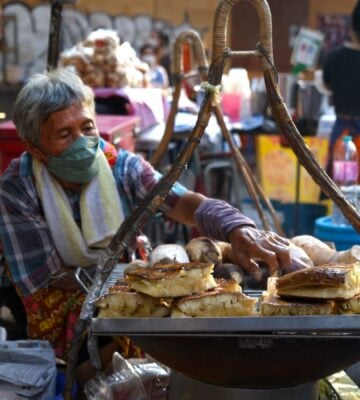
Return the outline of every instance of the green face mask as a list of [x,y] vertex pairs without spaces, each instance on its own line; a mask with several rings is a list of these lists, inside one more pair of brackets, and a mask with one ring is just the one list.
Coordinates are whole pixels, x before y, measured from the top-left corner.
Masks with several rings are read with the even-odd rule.
[[97,174],[99,166],[98,161],[98,157],[100,153],[99,144],[99,137],[95,136],[81,136],[62,153],[58,156],[48,156],[49,161],[47,167],[50,173],[59,178],[67,182],[80,183],[87,183]]

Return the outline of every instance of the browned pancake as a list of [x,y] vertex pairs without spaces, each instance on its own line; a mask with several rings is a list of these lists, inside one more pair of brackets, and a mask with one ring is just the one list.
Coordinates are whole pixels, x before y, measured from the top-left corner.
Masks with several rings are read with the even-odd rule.
[[145,268],[138,268],[126,271],[126,279],[131,289],[143,293],[156,297],[177,297],[184,296],[210,289],[216,287],[216,283],[212,275],[213,268],[213,264],[209,263],[195,262],[189,263],[180,263],[161,265],[157,265],[153,267]]
[[119,280],[115,285],[110,288],[108,294],[99,299],[96,304],[99,310],[98,316],[106,318],[137,317],[163,317],[168,316],[170,312],[168,306],[164,305],[164,302],[152,297],[131,290],[124,280]]
[[124,278],[121,278],[117,280],[115,284],[109,287],[108,292],[109,293],[116,292],[114,293],[123,292],[133,292],[127,283]]
[[147,279],[151,280],[164,279],[164,278],[168,279],[173,276],[177,276],[182,271],[186,271],[194,269],[204,269],[208,268],[211,264],[203,262],[191,262],[189,263],[175,263],[159,264],[152,267],[139,267],[130,270],[126,272],[126,276],[131,280],[133,276],[137,279]]
[[330,301],[302,300],[285,300],[274,294],[268,292],[264,292],[260,300],[260,314],[264,316],[287,316],[298,315],[296,316],[305,315],[328,315],[334,313],[334,302]]
[[249,297],[240,292],[235,292],[227,291],[220,287],[212,289],[212,290],[181,298],[172,308],[170,317],[229,317],[248,316],[256,314],[256,299]]
[[342,314],[360,314],[360,295],[351,298],[347,300],[341,301],[337,301],[336,304],[337,309],[337,313]]
[[231,279],[215,278],[215,279],[217,286],[215,289],[219,291],[237,292],[241,292],[242,290],[241,286],[238,283],[235,279]]
[[277,279],[276,284],[277,294],[280,296],[286,296],[306,298],[337,299],[348,299],[355,296],[360,293],[360,263],[356,263],[340,265],[335,264],[331,264],[313,267],[294,272],[283,276]]

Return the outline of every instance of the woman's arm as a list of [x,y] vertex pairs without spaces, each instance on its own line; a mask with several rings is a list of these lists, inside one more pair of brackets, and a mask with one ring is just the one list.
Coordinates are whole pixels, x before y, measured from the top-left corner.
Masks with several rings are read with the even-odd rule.
[[261,278],[260,270],[256,260],[265,262],[271,274],[278,270],[287,271],[290,264],[289,241],[273,232],[268,232],[256,229],[255,224],[238,210],[222,200],[209,199],[198,193],[188,192],[177,202],[175,207],[167,214],[172,219],[192,226],[196,226],[201,233],[219,240],[231,242],[234,256],[234,261],[250,274],[260,280]]
[[185,224],[191,226],[195,226],[196,224],[194,216],[196,211],[201,203],[207,198],[199,193],[191,192],[193,191],[188,191],[182,196],[176,202],[174,207],[166,212],[167,216],[177,222]]

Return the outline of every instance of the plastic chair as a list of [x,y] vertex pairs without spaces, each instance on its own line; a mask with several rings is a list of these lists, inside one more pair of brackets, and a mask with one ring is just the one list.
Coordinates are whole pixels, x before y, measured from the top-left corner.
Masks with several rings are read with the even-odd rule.
[[219,197],[219,193],[214,193],[212,182],[212,175],[216,172],[220,172],[222,173],[220,185],[225,189],[225,200],[231,203],[235,203],[237,208],[241,209],[242,192],[241,191],[242,183],[239,171],[234,161],[229,153],[223,153],[221,154],[215,154],[205,158],[200,161],[203,171],[202,173],[205,187],[208,196],[213,197]]

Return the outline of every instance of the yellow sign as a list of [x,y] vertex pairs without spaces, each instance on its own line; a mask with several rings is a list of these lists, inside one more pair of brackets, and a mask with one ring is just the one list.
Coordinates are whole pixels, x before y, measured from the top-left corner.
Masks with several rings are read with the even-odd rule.
[[[279,135],[259,135],[256,139],[256,157],[259,170],[259,176],[261,185],[267,197],[284,202],[295,202],[296,198],[296,190],[297,158],[290,147],[282,146]],[[300,166],[299,183],[299,201],[302,203],[315,203],[319,202],[320,188],[313,180],[304,168]],[[328,146],[328,139],[315,137],[304,137],[305,142],[312,152],[320,165],[324,168],[327,160]]]

